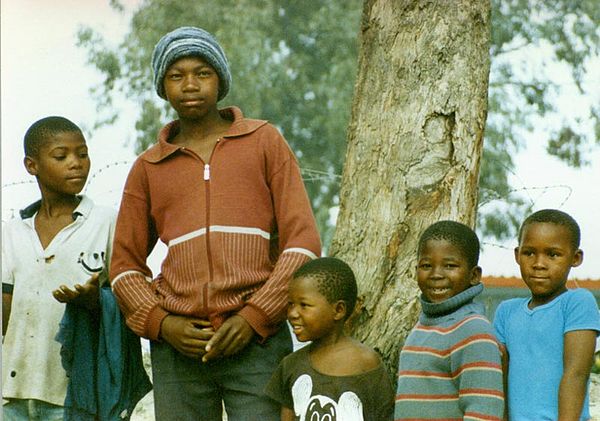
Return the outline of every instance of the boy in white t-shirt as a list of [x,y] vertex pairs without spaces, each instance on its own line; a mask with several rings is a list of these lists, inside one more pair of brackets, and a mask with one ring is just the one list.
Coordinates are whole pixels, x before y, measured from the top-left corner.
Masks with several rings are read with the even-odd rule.
[[89,198],[79,195],[86,182],[91,165],[85,139],[79,127],[64,117],[47,117],[36,122],[28,129],[24,140],[25,156],[24,163],[29,174],[35,176],[41,193],[41,199],[20,212],[20,217],[8,222],[2,229],[2,275],[3,299],[2,324],[4,337],[2,349],[3,420],[39,419],[50,420],[63,420],[63,408],[67,387],[67,376],[61,364],[60,345],[55,339],[65,307],[63,303],[75,303],[93,312],[99,312],[99,283],[106,281],[116,214],[112,209],[96,206]]

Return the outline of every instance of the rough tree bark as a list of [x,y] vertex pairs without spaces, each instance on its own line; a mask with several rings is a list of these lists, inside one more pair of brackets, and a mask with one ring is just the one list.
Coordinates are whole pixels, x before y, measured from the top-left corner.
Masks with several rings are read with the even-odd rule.
[[376,348],[383,356],[390,370],[395,373],[399,351],[419,313],[418,292],[415,280],[416,243],[422,230],[439,219],[453,219],[474,226],[476,211],[479,167],[486,116],[489,69],[490,5],[488,0],[365,0],[358,70],[340,198],[340,211],[330,253],[347,261],[355,270],[359,284],[360,303],[351,327],[355,337]]

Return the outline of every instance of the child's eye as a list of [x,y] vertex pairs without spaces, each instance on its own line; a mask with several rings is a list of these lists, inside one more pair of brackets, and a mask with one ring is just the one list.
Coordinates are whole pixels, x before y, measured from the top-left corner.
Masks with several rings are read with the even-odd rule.
[[55,159],[59,161],[63,160],[67,157],[64,155],[57,155],[59,156],[54,156],[54,160]]
[[174,73],[175,74],[171,74],[166,77],[170,80],[177,80],[181,79],[182,76],[180,74]]

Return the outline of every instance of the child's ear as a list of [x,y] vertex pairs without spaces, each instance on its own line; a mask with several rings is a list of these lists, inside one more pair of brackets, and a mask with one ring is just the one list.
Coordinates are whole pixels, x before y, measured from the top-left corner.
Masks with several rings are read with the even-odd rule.
[[573,260],[571,266],[574,267],[580,266],[582,264],[583,260],[583,250],[579,249],[576,249],[578,250],[574,253]]
[[515,247],[514,250],[514,257],[517,264],[519,264],[519,247]]
[[36,161],[32,158],[28,156],[27,155],[24,159],[24,165],[27,171],[30,175],[36,176],[37,174],[37,165]]
[[481,281],[482,271],[481,267],[477,266],[475,266],[471,271],[471,276],[470,285],[473,286],[478,285]]
[[346,302],[342,300],[338,300],[334,305],[334,320],[338,321],[340,320],[344,320],[346,316],[347,312],[347,307]]

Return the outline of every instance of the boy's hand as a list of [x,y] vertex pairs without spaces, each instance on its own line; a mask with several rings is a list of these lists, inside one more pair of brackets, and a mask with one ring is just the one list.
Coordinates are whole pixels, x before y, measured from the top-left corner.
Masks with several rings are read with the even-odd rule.
[[65,285],[62,285],[57,289],[53,291],[53,295],[56,300],[62,303],[72,303],[83,306],[91,310],[97,309],[99,306],[99,274],[96,273],[92,275],[90,279],[83,285],[79,284],[75,284],[73,289],[71,289]]
[[201,360],[204,362],[223,356],[227,356],[235,354],[239,352],[247,346],[254,336],[254,330],[242,316],[234,315],[227,319],[214,335],[206,346],[206,353]]
[[206,353],[205,348],[215,333],[214,329],[208,320],[178,315],[169,315],[161,322],[160,337],[167,342],[182,354],[190,358],[199,359]]

